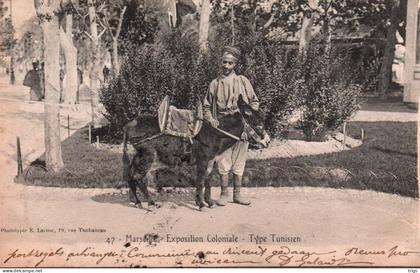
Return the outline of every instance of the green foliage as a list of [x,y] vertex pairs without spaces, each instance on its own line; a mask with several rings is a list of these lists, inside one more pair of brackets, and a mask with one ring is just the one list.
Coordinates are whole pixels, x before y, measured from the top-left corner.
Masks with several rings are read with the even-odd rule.
[[168,62],[167,53],[157,46],[145,45],[138,48],[134,47],[128,52],[123,61],[124,64],[121,69],[120,74],[116,79],[112,80],[110,84],[102,90],[101,101],[104,105],[107,111],[107,117],[113,124],[121,126],[138,115],[149,113],[156,114],[157,104],[164,96],[172,91],[173,84],[172,78],[164,77],[172,74],[169,72],[174,69],[173,63]]
[[152,45],[146,44],[139,47],[135,44],[127,45],[127,54],[123,59],[120,75],[102,90],[101,100],[107,111],[107,117],[116,128],[123,125],[140,114],[155,114],[159,103],[165,95],[169,95],[173,104],[180,108],[193,108],[198,100],[204,95],[211,77],[215,77],[215,73],[211,70],[214,66],[206,65],[208,57],[199,58],[198,51],[198,43],[197,39],[181,38],[181,32],[172,32],[162,36],[160,41]]
[[[134,1],[126,1],[127,10],[124,16],[121,32],[119,40],[121,41],[119,45],[121,53],[123,53],[127,50],[124,45],[129,42],[138,46],[142,45],[144,43],[153,43],[155,34],[158,29],[158,22],[157,11],[151,4],[145,5],[139,3],[145,1],[136,0]],[[110,23],[114,25],[117,23],[115,20]]]
[[5,7],[4,2],[4,0],[0,0],[0,19],[4,19],[3,18],[7,13],[8,9],[9,8]]
[[[266,127],[272,136],[282,136],[288,128],[288,117],[298,109],[303,113],[299,125],[310,140],[319,137],[326,132],[337,128],[357,110],[361,102],[362,91],[368,81],[359,81],[360,67],[352,65],[353,60],[347,49],[343,50],[336,49],[329,55],[324,55],[322,46],[315,43],[303,64],[297,60],[297,51],[279,43],[267,42],[260,36],[252,36],[241,44],[244,53],[237,72],[249,78],[259,99],[266,118]],[[123,65],[119,76],[103,89],[101,99],[107,111],[107,116],[116,130],[140,114],[148,114],[155,115],[159,103],[165,95],[170,95],[172,104],[178,107],[192,109],[197,101],[202,99],[210,82],[218,75],[221,50],[228,43],[225,38],[226,32],[221,28],[217,35],[218,39],[211,42],[208,55],[201,58],[198,53],[198,42],[196,38],[185,36],[179,31],[174,31],[162,36],[156,44],[139,46],[131,45],[123,61]]]
[[10,54],[16,44],[17,40],[14,38],[15,30],[10,17],[3,19],[0,22],[0,52],[5,52]]
[[[357,110],[361,102],[362,92],[374,88],[381,57],[372,56],[370,45],[343,47],[333,45],[331,54],[325,55],[322,35],[315,39],[314,45],[303,63],[298,60],[296,46],[289,46],[277,39],[268,39],[258,25],[257,19],[264,11],[258,7],[258,1],[248,0],[234,6],[235,17],[233,38],[229,5],[220,0],[216,2],[211,20],[213,26],[210,31],[208,54],[200,58],[198,51],[198,36],[186,35],[179,29],[161,35],[153,45],[139,46],[135,43],[125,43],[126,55],[122,64],[121,75],[102,91],[102,100],[106,108],[108,120],[117,128],[140,114],[156,114],[156,109],[163,96],[170,95],[173,104],[181,108],[193,108],[197,100],[201,100],[204,95],[211,80],[218,76],[219,62],[223,47],[234,42],[244,53],[236,70],[238,74],[242,74],[249,78],[261,103],[261,107],[265,113],[267,130],[274,136],[280,136],[287,130],[289,116],[297,110],[301,112],[300,127],[310,139],[320,138],[327,131],[336,129]],[[359,54],[364,49],[367,54]]]
[[346,51],[335,50],[329,54],[325,54],[322,45],[314,42],[305,59],[300,65],[302,76],[302,90],[298,91],[302,96],[300,104],[300,108],[302,115],[300,122],[300,127],[309,140],[319,139],[323,137],[327,131],[335,129],[344,123],[360,107],[363,96],[363,86],[357,83],[352,65],[352,60],[348,56]]
[[43,43],[43,39],[42,30],[38,23],[38,18],[34,17],[29,19],[26,25],[22,29],[25,31],[17,44],[15,48],[16,56],[16,61],[19,63],[26,62],[30,62],[35,59],[42,60],[42,56],[43,48],[42,50]]
[[17,41],[16,40],[14,36],[15,34],[15,29],[13,25],[12,19],[8,16],[7,12],[8,8],[4,6],[4,1],[0,0],[0,52],[3,53],[7,54],[11,54],[13,49],[15,46]]
[[267,129],[272,136],[280,136],[285,134],[288,127],[287,120],[299,104],[300,98],[300,90],[303,90],[303,82],[301,76],[301,72],[296,64],[296,56],[283,45],[275,44],[256,44],[253,51],[250,52],[248,64],[245,74],[250,78],[259,97],[261,107],[264,111],[266,120],[265,123]]
[[[154,45],[132,46],[123,60],[123,64],[119,77],[112,81],[109,86],[103,89],[101,99],[107,111],[107,117],[117,128],[140,114],[155,114],[159,103],[165,95],[170,95],[172,104],[180,108],[193,109],[197,101],[202,100],[210,82],[219,75],[221,49],[227,44],[226,40],[220,39],[211,44],[207,55],[200,57],[198,47],[198,40],[194,37],[183,36],[180,31],[174,31],[162,36],[160,41]],[[288,115],[296,108],[297,100],[295,90],[301,90],[296,86],[302,83],[296,77],[299,73],[292,67],[287,67],[287,63],[282,60],[286,58],[286,49],[282,46],[271,44],[260,44],[261,40],[255,40],[253,44],[254,49],[246,52],[237,72],[246,76],[250,79],[255,91],[261,102],[261,106],[266,115],[266,126],[271,135],[279,135],[285,128],[285,121]]]
[[[148,0],[101,0],[95,2],[95,9],[97,18],[97,22],[98,33],[105,31],[105,34],[101,36],[100,52],[112,51],[112,47],[113,37],[116,37],[121,13],[125,5],[126,9],[124,14],[120,33],[118,39],[118,49],[120,55],[124,55],[130,46],[134,45],[139,46],[145,43],[153,43],[158,26],[158,13],[154,1]],[[90,27],[89,16],[83,16],[88,14],[88,5],[87,0],[80,0],[77,5],[69,5],[69,10],[76,15],[77,23],[77,27],[74,31],[75,43],[78,50],[78,64],[84,67],[88,66],[91,62],[92,58],[92,54],[90,46],[90,40],[86,34],[90,32]]]
[[[369,26],[369,32],[361,35],[372,37],[385,37],[390,19],[390,15],[392,7],[398,1],[394,0],[343,0],[339,1],[327,0],[278,0],[272,1],[271,10],[263,7],[269,5],[266,0],[253,0],[235,1],[232,7],[232,1],[224,0],[214,0],[213,23],[220,24],[220,23],[231,22],[232,9],[234,13],[234,22],[235,28],[239,29],[244,25],[250,24],[254,26],[254,30],[263,32],[266,34],[272,31],[288,37],[293,36],[300,31],[303,17],[309,17],[314,14],[314,27],[320,27],[327,23],[333,32],[346,35],[356,33],[361,30],[361,26]],[[408,0],[400,0],[399,11],[399,30],[401,34],[405,33],[406,4]]]

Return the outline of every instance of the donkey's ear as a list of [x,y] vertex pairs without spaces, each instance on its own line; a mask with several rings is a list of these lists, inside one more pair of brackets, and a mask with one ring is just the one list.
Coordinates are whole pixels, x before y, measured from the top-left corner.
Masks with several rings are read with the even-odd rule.
[[248,103],[244,101],[244,100],[241,94],[238,98],[238,102],[237,103],[239,108],[242,113],[248,116],[251,116],[252,114],[252,109]]

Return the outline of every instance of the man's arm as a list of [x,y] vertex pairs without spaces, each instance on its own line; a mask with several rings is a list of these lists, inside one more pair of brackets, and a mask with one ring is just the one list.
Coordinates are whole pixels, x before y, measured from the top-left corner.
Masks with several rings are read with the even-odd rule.
[[244,85],[245,96],[242,98],[246,101],[245,102],[249,104],[253,110],[258,111],[259,107],[259,101],[250,82],[246,77],[242,76],[241,77],[242,81]]
[[213,115],[212,111],[213,106],[214,100],[214,92],[215,94],[214,82],[211,82],[208,89],[203,101],[203,118],[207,121],[214,127],[218,127],[219,124],[217,120]]

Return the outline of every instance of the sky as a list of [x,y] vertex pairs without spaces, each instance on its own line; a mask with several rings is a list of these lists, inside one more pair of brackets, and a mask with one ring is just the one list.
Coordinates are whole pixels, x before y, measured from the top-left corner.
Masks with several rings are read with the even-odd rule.
[[[31,17],[36,15],[34,5],[34,0],[11,0],[12,2],[12,19],[14,24],[17,31],[17,37],[21,37],[22,33],[21,28],[24,22]],[[5,0],[5,5],[9,7],[10,3],[10,0]]]

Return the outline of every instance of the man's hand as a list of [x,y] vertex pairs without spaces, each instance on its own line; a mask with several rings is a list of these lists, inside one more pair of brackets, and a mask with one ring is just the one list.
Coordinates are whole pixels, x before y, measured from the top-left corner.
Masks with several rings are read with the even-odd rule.
[[246,116],[251,116],[252,115],[252,111],[250,109],[246,109],[245,108],[244,113]]
[[210,123],[212,127],[216,128],[220,125],[219,124],[218,120],[212,118],[212,119],[209,120],[209,124]]

